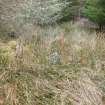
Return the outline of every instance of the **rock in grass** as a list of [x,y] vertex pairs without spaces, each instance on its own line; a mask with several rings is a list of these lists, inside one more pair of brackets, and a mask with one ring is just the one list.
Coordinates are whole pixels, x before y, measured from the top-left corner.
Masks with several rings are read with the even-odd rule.
[[60,54],[59,56],[58,52],[54,52],[50,54],[49,57],[49,63],[51,64],[55,64],[53,65],[57,64],[60,64]]

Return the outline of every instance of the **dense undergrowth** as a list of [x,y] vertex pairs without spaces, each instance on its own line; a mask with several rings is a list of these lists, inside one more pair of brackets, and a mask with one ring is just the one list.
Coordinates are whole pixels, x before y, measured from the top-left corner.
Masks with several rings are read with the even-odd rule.
[[22,53],[16,51],[16,40],[13,39],[6,41],[0,41],[0,74],[0,105],[103,105],[104,100],[105,84],[105,48],[104,43],[105,45],[104,39],[97,38],[95,32],[89,32],[89,30],[85,30],[81,28],[77,25],[67,23],[59,26],[41,29],[34,33],[35,35],[30,38],[27,38],[24,36],[18,39],[17,40],[20,44]]

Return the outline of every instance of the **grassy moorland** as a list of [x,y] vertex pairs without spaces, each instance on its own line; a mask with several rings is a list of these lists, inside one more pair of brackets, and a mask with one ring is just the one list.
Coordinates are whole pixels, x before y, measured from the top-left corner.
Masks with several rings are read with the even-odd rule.
[[78,24],[65,23],[56,26],[48,27],[43,28],[39,27],[36,30],[32,31],[32,36],[31,33],[27,36],[23,35],[17,38],[6,37],[1,34],[0,43],[0,105],[104,105],[105,99],[104,97],[105,87],[105,39],[96,36],[96,32],[81,28]]

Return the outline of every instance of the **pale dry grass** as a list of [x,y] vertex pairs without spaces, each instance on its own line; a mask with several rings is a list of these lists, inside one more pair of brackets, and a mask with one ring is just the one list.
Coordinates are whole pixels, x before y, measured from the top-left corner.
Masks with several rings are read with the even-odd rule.
[[[12,41],[7,43],[2,43],[2,48],[0,49],[7,49],[6,52],[1,53],[0,57],[8,53],[9,60],[5,66],[0,68],[0,105],[104,105],[102,101],[104,94],[104,83],[105,71],[104,73],[105,67],[104,65],[105,59],[104,60],[105,54],[105,45],[104,47],[105,42],[96,38],[96,34],[95,32],[91,32],[81,29],[76,25],[67,24],[67,26],[65,25],[43,29],[40,30],[39,36],[35,34],[32,38],[27,41],[26,42],[25,36],[21,38],[23,47],[23,51],[21,57],[16,57],[16,41]],[[56,64],[54,65],[49,63],[48,57],[52,51],[57,51],[60,56],[60,64]],[[63,32],[64,36],[61,34]]]

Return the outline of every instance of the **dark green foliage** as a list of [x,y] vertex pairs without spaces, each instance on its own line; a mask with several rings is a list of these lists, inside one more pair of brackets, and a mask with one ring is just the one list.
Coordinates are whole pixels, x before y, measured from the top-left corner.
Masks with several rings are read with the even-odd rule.
[[101,29],[102,25],[105,25],[105,0],[87,0],[86,3],[84,11],[85,16],[89,18],[91,20],[98,24],[100,27]]
[[69,2],[68,6],[65,7],[62,11],[63,18],[62,16],[61,21],[67,21],[73,19],[73,18],[78,16],[78,11],[80,3],[79,0],[66,0],[64,1]]

